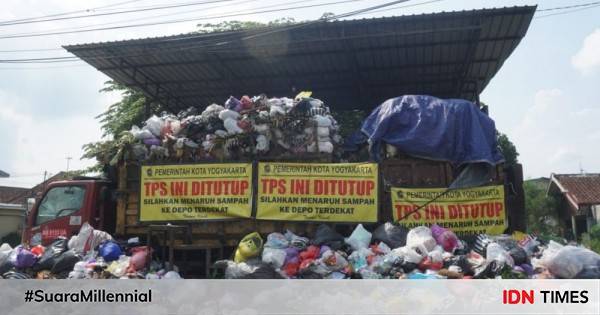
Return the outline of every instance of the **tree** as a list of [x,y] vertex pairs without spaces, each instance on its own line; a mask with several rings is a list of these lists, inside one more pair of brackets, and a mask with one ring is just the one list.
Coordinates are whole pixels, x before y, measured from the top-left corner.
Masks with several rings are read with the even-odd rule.
[[[109,106],[107,110],[94,118],[99,119],[105,140],[84,144],[82,148],[84,152],[82,159],[96,159],[97,164],[87,169],[88,172],[99,172],[106,163],[117,153],[119,148],[118,141],[124,131],[130,130],[133,125],[141,125],[145,119],[144,115],[146,100],[145,96],[140,92],[113,81],[107,81],[104,88],[99,92],[109,92],[120,91],[122,95],[121,100]],[[158,112],[162,110],[162,106],[152,103],[150,108],[152,112]]]
[[506,165],[511,166],[518,164],[518,159],[519,153],[518,153],[515,145],[511,142],[506,134],[500,133],[499,132],[497,140],[501,152],[504,156]]
[[535,183],[526,181],[523,186],[525,193],[525,208],[527,213],[528,225],[528,232],[549,235],[560,235],[560,230],[559,221],[557,217],[557,203],[555,199],[546,195],[545,189]]
[[[132,89],[113,81],[108,81],[100,92],[107,92],[120,91],[122,94],[122,100],[111,105],[106,111],[94,118],[99,119],[105,140],[84,144],[83,147],[84,153],[81,159],[96,159],[97,164],[84,171],[91,172],[98,172],[102,169],[104,164],[108,163],[119,150],[121,146],[119,139],[124,131],[130,130],[133,125],[141,125],[145,119],[145,105],[147,100],[142,92]],[[251,21],[226,21],[219,23],[214,23],[198,24],[199,29],[196,33],[204,33],[234,31],[245,29],[254,29],[272,26],[290,25],[297,23],[293,18],[281,18],[267,23]],[[150,112],[155,113],[165,110],[160,104],[152,103],[150,108]]]

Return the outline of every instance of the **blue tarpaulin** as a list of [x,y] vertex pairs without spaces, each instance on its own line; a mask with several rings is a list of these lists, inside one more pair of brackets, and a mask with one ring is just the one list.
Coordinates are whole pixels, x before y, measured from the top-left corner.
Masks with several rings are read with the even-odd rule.
[[406,154],[421,158],[448,161],[458,166],[467,163],[486,163],[493,165],[503,161],[503,155],[498,151],[495,125],[494,121],[481,111],[474,103],[459,99],[441,99],[430,96],[420,95],[406,95],[385,101],[370,114],[363,123],[361,130],[368,138],[371,145],[370,154],[374,160],[380,161],[381,145],[385,143],[393,145]]

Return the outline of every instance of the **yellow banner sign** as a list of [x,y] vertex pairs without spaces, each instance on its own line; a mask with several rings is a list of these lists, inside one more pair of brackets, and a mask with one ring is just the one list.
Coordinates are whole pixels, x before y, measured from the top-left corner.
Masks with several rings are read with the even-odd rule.
[[373,163],[328,163],[324,164],[302,163],[259,163],[258,176],[257,219],[272,220],[307,221],[350,222],[377,222],[378,204],[378,165]]
[[252,207],[252,163],[236,163],[234,164],[206,164],[142,166],[140,182],[140,221],[208,220],[215,219],[246,218],[251,217]]
[[[458,235],[481,234],[501,234],[507,226],[503,185],[465,189],[451,190],[445,193],[446,189],[418,189],[392,188],[391,197],[394,220],[408,228],[423,225],[437,224],[450,229]],[[414,213],[413,212],[418,208],[431,200],[435,200]]]

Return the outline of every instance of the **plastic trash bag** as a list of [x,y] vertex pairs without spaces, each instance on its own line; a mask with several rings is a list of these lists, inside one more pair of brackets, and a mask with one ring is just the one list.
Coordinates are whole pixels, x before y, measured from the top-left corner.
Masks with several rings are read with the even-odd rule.
[[81,254],[84,255],[91,250],[95,249],[99,245],[105,241],[112,240],[112,236],[104,231],[96,230],[86,222],[81,226],[79,233],[71,238],[68,244],[68,248],[72,249]]
[[477,253],[483,256],[486,256],[486,250],[488,245],[494,241],[487,235],[485,234],[481,234],[476,237],[476,240],[473,247],[473,250]]
[[515,265],[513,258],[509,254],[500,244],[496,243],[491,243],[487,246],[486,253],[486,262],[496,261],[498,265],[499,264],[506,264],[512,267]]
[[9,244],[5,243],[3,243],[0,247],[0,274],[2,274],[6,272],[12,268],[13,267],[11,263],[9,258],[13,250],[13,249]]
[[41,245],[36,245],[30,249],[31,253],[33,253],[36,257],[40,258],[38,257],[42,256],[45,250],[45,248]]
[[262,254],[262,261],[265,263],[272,265],[274,268],[279,269],[284,265],[286,258],[286,251],[282,249],[275,248],[265,247]]
[[151,259],[152,252],[152,248],[145,246],[132,247],[131,251],[130,268],[137,271],[139,270],[143,270]]
[[263,241],[259,233],[254,232],[245,236],[240,242],[235,252],[234,261],[238,263],[245,261],[250,258],[258,256],[263,246]]
[[110,240],[101,244],[99,248],[98,254],[107,262],[109,262],[117,260],[122,254],[122,252],[120,246],[115,242]]
[[300,250],[294,247],[289,247],[285,249],[286,255],[285,263],[287,264],[289,262],[295,263],[299,263],[299,254]]
[[340,249],[343,245],[344,241],[344,237],[329,226],[325,224],[320,224],[317,228],[314,239],[313,238],[313,243],[317,245],[326,245],[335,250]]
[[302,260],[312,259],[313,260],[318,258],[320,252],[320,248],[319,247],[314,245],[310,245],[303,251],[299,253],[299,258]]
[[259,263],[257,267],[251,272],[241,277],[240,279],[280,279],[284,278],[271,266],[272,265]]
[[413,248],[417,248],[425,252],[432,251],[437,244],[436,240],[433,237],[429,228],[425,226],[421,226],[412,229],[408,232],[407,237],[407,246]]
[[21,245],[19,245],[12,251],[9,258],[12,265],[17,268],[21,269],[30,267],[34,265],[38,258],[32,253]]
[[354,272],[358,272],[362,269],[367,267],[368,266],[367,257],[371,255],[373,255],[372,251],[366,248],[361,248],[357,250],[353,252],[352,252],[348,258],[348,260]]
[[336,252],[329,250],[322,254],[320,261],[331,271],[339,271],[345,269],[348,265],[349,264],[345,257],[336,251]]
[[401,247],[406,245],[406,239],[408,231],[404,227],[388,222],[386,222],[375,229],[372,236],[373,240],[383,242],[388,245],[392,249]]
[[524,249],[518,246],[517,246],[515,247],[514,247],[508,251],[509,255],[511,256],[513,260],[515,265],[521,265],[527,263],[529,260],[527,253]]
[[285,234],[286,239],[289,241],[290,246],[294,247],[300,250],[301,250],[305,249],[308,245],[309,244],[309,240],[308,238],[299,236],[288,230],[287,230]]
[[164,123],[164,121],[160,118],[155,115],[152,115],[145,123],[145,128],[151,132],[154,136],[158,137],[161,135],[161,131],[163,127]]
[[364,228],[362,224],[358,224],[357,226],[349,237],[345,239],[345,242],[352,247],[353,250],[357,251],[361,249],[367,249],[371,240],[371,233]]
[[144,129],[140,129],[138,126],[134,125],[133,125],[129,132],[132,134],[135,139],[139,140],[143,140],[145,139],[154,137],[151,131],[145,128]]
[[56,260],[63,252],[67,251],[68,247],[67,242],[67,238],[61,237],[54,240],[51,244],[47,246],[43,254],[39,259],[37,263],[33,267],[34,271],[46,270],[50,270],[55,264]]
[[593,275],[594,273],[598,275],[598,268],[600,268],[600,255],[590,250],[581,247],[577,247],[568,245],[559,249],[553,257],[549,259],[547,266],[549,271],[554,275],[561,278],[568,279],[574,278],[584,270],[584,277],[587,273]]
[[431,231],[432,235],[435,239],[438,245],[442,246],[445,251],[449,252],[453,252],[455,248],[459,247],[459,241],[457,236],[450,230],[437,225],[436,223],[431,226]]
[[404,247],[398,248],[391,251],[396,255],[402,257],[405,262],[410,263],[417,264],[421,262],[424,258],[424,256],[419,253],[413,248],[406,246]]
[[182,279],[178,272],[172,271],[168,271],[162,278],[162,279],[169,280],[177,280]]
[[123,277],[127,272],[127,270],[130,264],[130,257],[123,255],[116,260],[113,260],[108,266],[106,269],[109,273],[118,278]]
[[50,271],[54,274],[58,274],[63,272],[72,271],[76,263],[78,263],[82,258],[78,253],[73,250],[68,250],[60,255],[55,259],[55,263]]
[[280,233],[274,232],[275,233],[271,233],[267,236],[267,240],[264,246],[266,248],[286,249],[289,245],[289,242],[284,235]]
[[2,275],[2,278],[7,279],[16,279],[20,280],[31,279],[31,275],[30,277],[28,274],[18,271],[8,271]]

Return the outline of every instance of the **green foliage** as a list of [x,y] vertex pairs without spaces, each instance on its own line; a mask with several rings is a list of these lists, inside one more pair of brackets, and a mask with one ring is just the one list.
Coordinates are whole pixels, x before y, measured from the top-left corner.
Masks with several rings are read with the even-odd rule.
[[519,154],[517,151],[516,147],[509,139],[506,134],[500,133],[498,135],[498,144],[501,151],[505,158],[505,164],[510,166],[518,164],[518,158]]
[[201,33],[226,32],[231,31],[247,30],[256,29],[272,26],[282,26],[296,24],[295,18],[285,17],[283,18],[277,19],[266,23],[254,21],[238,21],[240,20],[225,21],[218,23],[210,23],[198,24],[199,29],[198,32]]
[[[121,92],[122,96],[121,100],[109,106],[107,110],[96,117],[100,122],[104,137],[115,137],[124,131],[129,130],[133,124],[140,125],[144,120],[144,107],[147,100],[142,93],[126,87],[113,81],[109,81],[104,84],[107,86],[99,91],[104,92],[112,92],[116,91]],[[160,111],[160,106],[153,105],[152,112]]]
[[362,122],[366,116],[365,112],[361,110],[345,110],[343,111],[332,111],[332,115],[336,120],[340,126],[339,134],[344,138],[345,138],[361,127]]
[[552,235],[559,235],[559,230],[560,228],[558,224],[559,220],[557,218],[557,201],[552,197],[546,196],[546,191],[540,186],[530,182],[525,182],[523,186],[525,193],[525,205],[528,221],[528,232],[533,233]]
[[[121,92],[122,96],[121,100],[109,106],[106,111],[94,118],[99,119],[105,140],[84,144],[82,148],[84,152],[82,159],[96,159],[97,164],[85,170],[80,171],[80,173],[93,172],[100,172],[102,169],[102,165],[108,163],[119,151],[122,146],[120,142],[120,136],[126,131],[130,130],[133,125],[141,125],[145,119],[145,107],[146,99],[142,93],[112,81],[108,81],[100,92],[112,92],[116,91]],[[160,112],[163,108],[158,104],[152,103],[149,108],[152,113]]]
[[584,246],[600,254],[600,224],[597,224],[592,227],[588,233],[584,233],[582,236],[582,242]]

